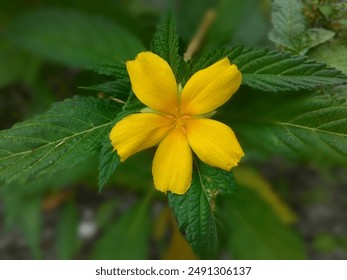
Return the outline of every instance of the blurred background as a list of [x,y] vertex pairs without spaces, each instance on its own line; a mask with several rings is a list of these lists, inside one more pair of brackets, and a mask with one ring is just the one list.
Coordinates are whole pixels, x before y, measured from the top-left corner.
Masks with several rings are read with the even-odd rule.
[[[229,46],[243,45],[257,47],[277,48],[267,37],[271,28],[271,0],[193,0],[189,1],[123,0],[116,1],[106,0],[95,1],[81,0],[2,0],[0,7],[0,130],[8,129],[14,124],[46,111],[54,103],[76,95],[94,95],[99,94],[79,88],[105,82],[108,78],[87,69],[85,61],[91,51],[108,52],[108,45],[98,40],[106,31],[102,28],[93,30],[94,22],[117,29],[125,37],[148,49],[157,25],[172,7],[174,12],[183,50],[193,37],[207,10],[212,9],[216,11],[217,18],[205,38],[205,49],[213,49],[225,44]],[[153,190],[151,167],[153,151],[149,150],[133,157],[119,167],[105,188],[100,193],[97,186],[98,166],[98,156],[94,155],[76,167],[24,184],[0,185],[0,259],[193,259],[197,257],[178,230],[175,220],[168,205],[166,196]],[[276,156],[260,157],[256,155],[248,157],[247,161],[234,171],[239,187],[231,204],[224,203],[217,214],[220,233],[219,259],[347,259],[347,182],[346,169],[338,166],[323,166],[310,162],[292,161]],[[340,18],[327,20],[316,10],[319,5],[345,1],[305,1],[305,15],[310,25],[320,25],[335,30],[341,28]],[[124,42],[120,40],[114,45],[121,52]],[[30,26],[31,32],[27,32],[26,26]]]

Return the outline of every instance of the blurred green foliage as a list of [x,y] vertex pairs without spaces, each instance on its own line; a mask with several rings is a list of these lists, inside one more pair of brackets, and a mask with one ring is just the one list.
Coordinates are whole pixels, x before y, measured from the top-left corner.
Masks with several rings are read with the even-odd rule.
[[[171,248],[173,243],[186,248],[178,232],[177,226],[201,258],[266,259],[302,259],[307,257],[307,246],[294,224],[295,219],[283,219],[283,210],[291,212],[284,195],[281,200],[277,186],[254,187],[241,180],[235,182],[232,174],[224,174],[226,181],[220,182],[213,169],[206,169],[200,178],[195,174],[193,185],[186,197],[169,196],[169,200],[177,219],[177,225],[170,219],[158,219],[167,209],[167,197],[160,193],[153,193],[151,174],[152,149],[137,155],[120,165],[108,141],[107,132],[118,119],[138,109],[138,101],[132,96],[124,62],[149,47],[168,61],[180,82],[184,83],[190,75],[225,56],[238,65],[244,75],[242,89],[215,115],[234,129],[246,153],[244,165],[257,166],[275,155],[291,159],[296,164],[309,160],[323,165],[346,166],[347,160],[346,101],[347,85],[331,86],[345,81],[347,54],[346,4],[342,1],[279,1],[254,0],[130,1],[58,1],[54,0],[24,1],[16,0],[3,2],[0,14],[0,126],[4,130],[16,123],[49,109],[53,102],[69,99],[56,104],[46,113],[3,132],[0,137],[0,176],[2,183],[0,190],[0,238],[20,231],[18,240],[23,237],[31,254],[25,258],[87,259],[120,259],[179,258],[192,257],[192,251],[181,255]],[[196,55],[188,65],[183,61],[182,56],[208,10],[216,11],[216,18]],[[313,243],[316,250],[329,253],[338,247],[346,251],[346,240],[342,237],[317,232]],[[85,213],[90,210],[94,213],[88,219],[93,228],[90,238],[83,238],[81,230]],[[287,53],[266,50],[261,47],[275,48],[271,41]],[[311,60],[312,57],[343,72],[342,73]],[[6,251],[0,258],[21,258]],[[163,232],[159,237],[154,234],[159,222]],[[229,194],[224,197],[209,196],[224,191]],[[33,145],[39,147],[42,142],[49,143],[44,148],[32,149]],[[54,231],[53,236],[46,237],[46,228]],[[101,149],[98,175],[98,156],[92,154]],[[252,181],[256,182],[263,175],[259,172]],[[28,132],[26,126],[34,126],[36,130]],[[305,52],[310,58],[295,56]],[[70,136],[69,128],[79,134]],[[288,8],[295,18],[288,17]],[[171,8],[174,15],[166,17]],[[210,192],[200,189],[203,184]],[[53,164],[59,168],[50,169]],[[234,47],[241,44],[247,47]]]

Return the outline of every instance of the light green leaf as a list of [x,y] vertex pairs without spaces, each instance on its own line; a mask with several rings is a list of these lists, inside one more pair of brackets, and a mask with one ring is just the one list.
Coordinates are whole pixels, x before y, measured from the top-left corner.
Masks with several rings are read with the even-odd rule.
[[275,260],[282,259],[305,259],[306,255],[303,243],[298,234],[279,220],[277,216],[272,210],[269,205],[260,199],[254,192],[249,189],[243,187],[238,189],[238,192],[226,200],[224,206],[220,212],[223,223],[221,223],[227,239],[227,247],[230,254],[233,259],[271,259]]
[[312,28],[307,30],[305,34],[302,36],[298,42],[298,45],[295,47],[301,55],[302,55],[306,54],[309,50],[332,39],[335,35],[335,32],[326,29],[320,28]]
[[272,4],[272,17],[273,29],[269,35],[270,40],[281,46],[291,48],[294,41],[304,33],[306,29],[305,19],[302,13],[302,9],[303,7],[302,3],[297,0],[274,0]]
[[105,228],[103,233],[99,240],[96,242],[92,256],[93,259],[131,259],[136,260],[148,258],[148,248],[150,228],[149,217],[149,197],[146,197],[141,203],[132,208],[119,219],[109,223],[109,225]]
[[73,259],[75,254],[79,248],[78,231],[78,215],[76,205],[70,200],[64,207],[60,216],[57,231],[57,244],[56,242],[57,258],[62,259],[68,260],[69,259]]
[[17,124],[11,129],[0,132],[0,180],[4,180],[8,182],[16,180],[26,180],[35,178],[47,174],[51,174],[59,170],[66,168],[70,168],[77,163],[85,159],[99,147],[100,142],[110,130],[115,118],[120,111],[120,105],[112,100],[103,100],[90,97],[76,97],[53,105],[51,109],[46,113],[33,119]]
[[215,206],[216,197],[220,194],[228,194],[236,187],[232,173],[224,171],[220,169],[211,167],[201,162],[196,162],[193,174],[192,183],[187,193],[183,195],[178,195],[170,193],[168,197],[170,206],[175,214],[180,229],[185,235],[187,240],[198,255],[202,258],[215,258],[217,247],[217,234],[215,214]]
[[330,44],[325,44],[321,46],[310,52],[310,56],[321,61],[326,63],[342,71],[346,74],[347,74],[347,45],[338,43],[332,44],[334,43],[328,43]]
[[236,47],[231,50],[223,49],[217,51],[203,56],[193,67],[194,71],[200,70],[225,57],[229,58],[231,62],[237,65],[242,74],[242,83],[252,88],[264,91],[278,92],[283,91],[296,91],[302,89],[315,89],[324,86],[339,85],[337,84],[347,83],[347,76],[335,69],[329,67],[325,65],[307,57],[300,56],[285,52],[271,51],[267,49],[259,48],[252,48]]
[[9,25],[6,36],[19,45],[31,51],[48,59],[71,66],[86,67],[91,67],[98,64],[115,64],[132,58],[143,49],[141,42],[128,31],[124,28],[116,23],[101,17],[97,17],[71,10],[55,9],[39,10],[23,15]]
[[305,159],[314,160],[326,164],[338,164],[347,165],[347,86],[342,86],[339,88],[335,88],[327,92],[316,92],[312,93],[302,92],[295,94],[291,93],[283,96],[253,95],[243,92],[238,95],[238,99],[234,99],[230,104],[229,110],[232,112],[233,119],[230,125],[235,131],[244,149],[246,154],[250,151],[258,152],[262,151],[269,154],[283,155],[295,159]]
[[308,50],[329,40],[335,35],[335,32],[321,28],[307,28],[302,9],[303,9],[303,4],[297,0],[274,0],[272,8],[272,17],[273,29],[269,34],[269,39],[281,47],[301,55],[305,54]]

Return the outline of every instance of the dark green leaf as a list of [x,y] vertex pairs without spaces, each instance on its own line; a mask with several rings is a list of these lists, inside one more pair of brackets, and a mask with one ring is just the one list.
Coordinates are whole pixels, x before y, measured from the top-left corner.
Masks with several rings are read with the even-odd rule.
[[216,197],[220,194],[227,194],[231,192],[235,186],[234,178],[232,173],[224,171],[220,169],[211,167],[201,162],[197,162],[194,169],[192,183],[187,193],[183,195],[169,194],[169,202],[174,212],[180,229],[185,235],[189,243],[199,256],[206,259],[215,257],[217,246],[217,234],[215,214],[215,205]]
[[161,57],[168,62],[171,67],[173,72],[177,78],[179,83],[185,82],[186,76],[186,67],[188,67],[179,54],[179,38],[176,30],[176,26],[175,21],[173,15],[169,15],[159,25],[151,43],[151,48],[153,52],[157,54]]
[[62,210],[59,221],[57,231],[57,248],[56,246],[57,254],[57,259],[63,259],[67,260],[69,259],[73,259],[75,254],[79,247],[78,232],[78,215],[76,205],[71,201],[66,204]]
[[193,66],[194,72],[206,67],[223,58],[228,57],[232,63],[236,64],[241,72],[244,84],[256,89],[275,92],[284,91],[296,91],[302,89],[315,89],[324,86],[329,86],[347,83],[347,76],[335,69],[329,67],[312,59],[303,56],[293,55],[288,52],[279,52],[261,48],[252,48],[236,47],[231,50],[223,49],[207,54],[200,58]]
[[289,227],[283,224],[272,210],[268,204],[263,201],[252,191],[244,187],[240,187],[237,193],[227,199],[223,208],[220,212],[222,217],[222,225],[228,239],[227,247],[233,259],[305,259],[306,257],[302,240],[299,238],[298,234]]
[[237,65],[242,73],[243,83],[253,88],[265,91],[271,91],[275,92],[282,91],[296,91],[302,89],[315,89],[319,87],[335,85],[347,83],[347,76],[335,69],[328,67],[324,64],[315,61],[306,57],[293,55],[287,52],[279,52],[262,49],[242,48],[234,48],[229,57],[231,61]]
[[96,64],[112,64],[130,59],[143,49],[141,42],[123,27],[107,19],[88,15],[77,11],[57,9],[47,9],[43,10],[38,10],[22,16],[15,21],[11,23],[6,34],[14,42],[27,49],[44,57],[67,65],[83,67],[90,67]]
[[111,61],[107,63],[93,63],[87,67],[87,68],[96,72],[102,75],[113,76],[113,78],[122,79],[127,79],[128,77],[127,69],[126,68],[125,63],[117,62],[115,61],[111,62]]
[[347,165],[347,86],[342,86],[324,93],[320,92],[309,93],[305,92],[296,93],[291,93],[281,96],[265,96],[250,94],[243,92],[236,96],[229,108],[232,112],[233,119],[231,126],[235,131],[246,153],[253,150],[257,152],[263,151],[272,154],[279,154],[294,158],[314,160],[327,164],[332,163]]
[[19,180],[26,180],[38,177],[45,174],[52,173],[64,168],[70,168],[77,163],[85,159],[99,147],[100,142],[110,130],[115,118],[120,111],[120,104],[110,100],[105,100],[88,97],[76,97],[56,104],[46,113],[33,119],[17,124],[11,129],[0,132],[0,179],[8,181]]
[[120,158],[112,145],[110,140],[108,136],[103,144],[103,145],[101,149],[99,165],[99,176],[98,180],[99,190],[100,192],[105,185],[110,177],[114,172],[120,162]]
[[146,197],[144,201],[134,207],[120,218],[118,220],[114,221],[107,226],[100,239],[96,242],[92,256],[93,259],[138,259],[147,259],[148,255],[148,248],[150,228],[149,217],[149,197]]

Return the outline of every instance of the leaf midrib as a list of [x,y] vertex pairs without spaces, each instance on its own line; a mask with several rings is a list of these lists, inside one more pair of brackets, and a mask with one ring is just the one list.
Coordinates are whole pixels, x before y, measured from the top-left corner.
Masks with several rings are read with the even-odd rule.
[[312,131],[316,133],[324,133],[338,136],[342,137],[346,137],[347,136],[347,132],[346,134],[340,133],[324,130],[318,128],[305,126],[291,123],[283,122],[273,122],[274,124],[279,125],[286,127],[289,126],[298,128]]
[[[34,149],[35,150],[31,149],[21,152],[17,153],[13,153],[9,151],[5,150],[3,150],[12,153],[12,155],[6,157],[0,158],[0,161],[4,160],[17,156],[30,153],[34,151],[48,147],[57,143],[63,142],[63,143],[72,138],[74,138],[80,135],[82,135],[86,133],[92,132],[93,130],[100,129],[109,125],[113,122],[112,121],[108,121],[110,122],[94,127],[90,128],[91,129],[84,130],[75,134],[67,136],[63,138],[58,139],[52,142],[50,142],[39,147]],[[3,169],[0,173],[0,174],[4,171]]]

